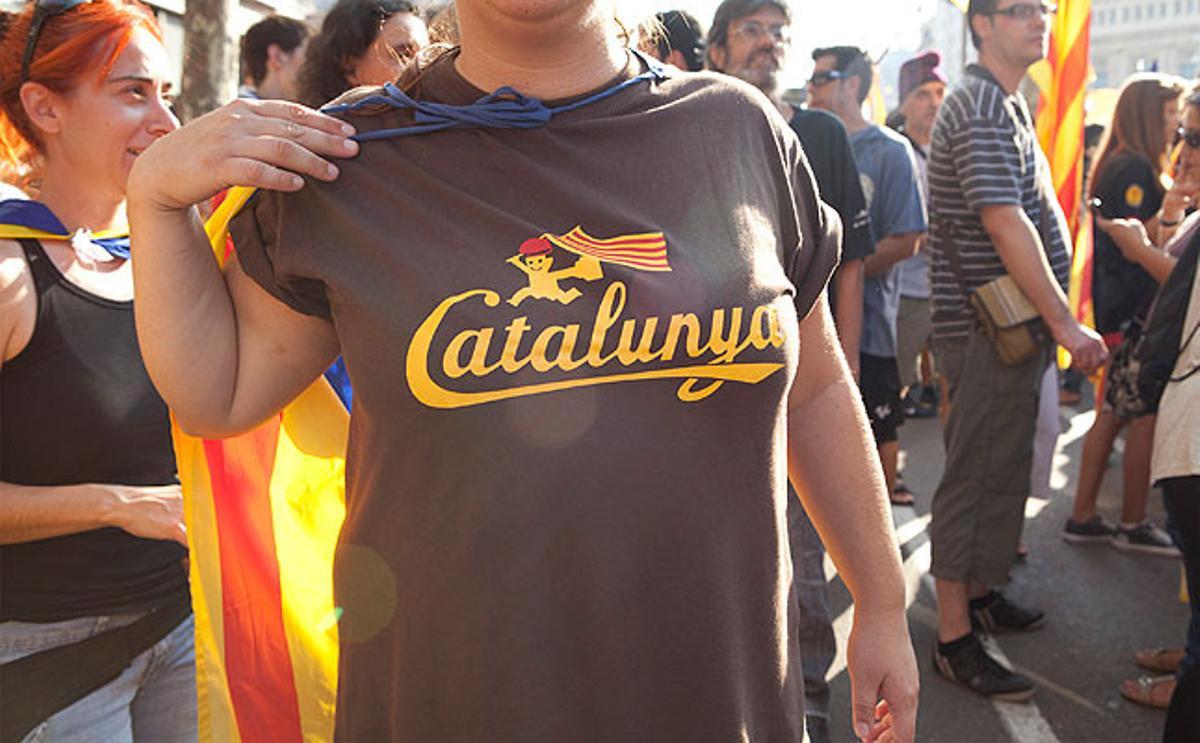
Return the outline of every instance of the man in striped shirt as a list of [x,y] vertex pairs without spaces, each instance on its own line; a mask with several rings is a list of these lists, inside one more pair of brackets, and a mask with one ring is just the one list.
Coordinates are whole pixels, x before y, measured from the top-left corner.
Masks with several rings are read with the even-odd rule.
[[1005,584],[1017,550],[1028,492],[1040,381],[1051,356],[1051,342],[1033,359],[1016,366],[1005,366],[990,341],[977,328],[968,293],[1008,273],[1036,308],[1050,337],[1071,352],[1076,367],[1087,373],[1104,362],[1107,353],[1099,336],[1073,319],[1065,295],[1069,267],[1065,224],[1049,183],[1049,173],[1026,102],[1016,90],[1028,67],[1046,54],[1051,6],[1027,0],[971,0],[967,15],[980,63],[967,68],[965,79],[946,98],[934,128],[929,163],[932,304],[935,352],[950,384],[951,409],[946,432],[946,468],[933,500],[931,536],[939,609],[937,667],[946,676],[987,697],[1023,702],[1031,697],[1035,687],[1028,678],[1012,672],[989,656],[972,630],[1029,631],[1043,624],[1044,613],[1016,606],[993,588]]

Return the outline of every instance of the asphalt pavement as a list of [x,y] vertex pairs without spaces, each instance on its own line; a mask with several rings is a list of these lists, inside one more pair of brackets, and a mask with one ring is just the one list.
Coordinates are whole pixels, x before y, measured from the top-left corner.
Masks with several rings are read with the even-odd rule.
[[[1018,602],[1046,610],[1049,621],[1033,633],[993,637],[994,646],[1016,668],[1040,682],[1031,704],[990,702],[942,678],[933,667],[932,652],[936,637],[936,602],[927,572],[929,561],[928,523],[931,497],[940,477],[944,457],[940,426],[936,419],[909,420],[901,430],[903,475],[916,497],[915,506],[893,508],[909,586],[909,622],[921,673],[922,688],[917,740],[932,743],[1099,743],[1104,742],[1135,743],[1160,740],[1164,713],[1130,704],[1118,694],[1121,680],[1140,674],[1132,659],[1137,648],[1182,645],[1188,621],[1187,606],[1179,602],[1180,560],[1123,553],[1107,545],[1075,546],[1061,540],[1061,530],[1071,510],[1083,438],[1094,417],[1085,404],[1060,408],[1062,429],[1055,458],[1052,500],[1029,500],[1024,538],[1031,556],[1014,569],[1007,593]],[[855,741],[850,726],[850,687],[844,659],[845,643],[853,616],[849,594],[835,574],[830,583],[840,653],[831,671],[832,703],[830,727],[834,742]],[[1119,520],[1121,501],[1121,444],[1119,440],[1099,497],[1099,511],[1110,520]],[[1155,489],[1150,496],[1150,516],[1161,526],[1164,520],[1161,494]]]

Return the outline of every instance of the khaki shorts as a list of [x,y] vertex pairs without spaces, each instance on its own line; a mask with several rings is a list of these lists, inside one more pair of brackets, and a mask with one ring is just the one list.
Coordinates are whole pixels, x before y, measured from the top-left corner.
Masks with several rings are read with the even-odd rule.
[[1050,359],[1050,348],[1019,367],[1004,367],[990,341],[977,332],[972,332],[967,342],[937,343],[936,350],[940,370],[948,381],[951,407],[945,433],[946,459],[943,477],[933,497],[931,526],[932,558],[931,573],[938,578],[993,586],[1007,583],[1020,538],[1030,481],[1042,378]]
[[931,343],[932,326],[930,300],[906,297],[901,297],[897,322],[897,359],[902,390],[918,382],[916,367],[918,358],[924,348]]

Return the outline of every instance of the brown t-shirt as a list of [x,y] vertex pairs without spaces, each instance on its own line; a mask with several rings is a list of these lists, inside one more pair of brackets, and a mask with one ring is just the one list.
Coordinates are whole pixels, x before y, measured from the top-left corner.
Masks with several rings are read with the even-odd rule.
[[[532,130],[470,129],[368,142],[333,185],[312,182],[298,194],[261,193],[234,224],[234,241],[246,273],[291,307],[334,322],[354,389],[347,477],[347,516],[334,568],[342,645],[336,737],[345,741],[790,741],[802,738],[801,672],[791,635],[790,564],[785,528],[786,398],[798,361],[798,321],[816,301],[837,261],[838,218],[819,206],[811,175],[794,134],[758,92],[721,76],[674,74],[664,82],[643,83]],[[411,90],[420,99],[463,105],[480,97],[445,58],[433,63]],[[410,124],[412,113],[391,110],[346,115],[361,132]]]

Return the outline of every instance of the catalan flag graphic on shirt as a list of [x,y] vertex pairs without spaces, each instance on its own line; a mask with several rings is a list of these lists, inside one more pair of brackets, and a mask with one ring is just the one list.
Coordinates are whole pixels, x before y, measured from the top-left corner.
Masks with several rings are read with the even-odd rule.
[[664,233],[658,232],[626,235],[612,238],[600,239],[591,236],[579,226],[562,235],[543,234],[542,238],[564,249],[579,255],[592,257],[602,261],[644,271],[671,272],[667,256],[667,243]]

